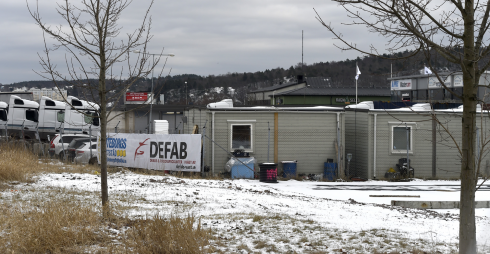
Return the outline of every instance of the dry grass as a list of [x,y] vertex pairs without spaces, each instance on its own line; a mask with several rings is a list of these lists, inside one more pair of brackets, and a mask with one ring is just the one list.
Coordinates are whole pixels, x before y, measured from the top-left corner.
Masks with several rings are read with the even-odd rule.
[[208,244],[211,233],[207,230],[202,229],[199,221],[197,224],[195,218],[191,216],[183,219],[176,217],[172,217],[168,219],[158,216],[153,217],[155,218],[136,221],[132,228],[126,232],[125,245],[128,249],[140,254],[161,253],[201,253],[205,251],[205,248]]
[[24,147],[23,143],[11,143],[7,144],[2,144],[0,147],[0,182],[18,181],[23,182],[28,182],[33,174],[38,173],[44,171],[48,168],[46,164],[40,163],[38,157]]
[[110,239],[105,231],[101,229],[101,221],[99,216],[100,212],[96,210],[93,206],[83,205],[76,202],[51,201],[43,204],[6,208],[1,212],[0,219],[0,228],[3,229],[0,235],[0,253],[77,253],[85,250],[91,246],[108,244]]
[[172,217],[168,219],[158,216],[137,220],[131,220],[120,215],[117,210],[111,208],[111,215],[103,219],[99,207],[88,202],[68,201],[71,199],[56,199],[58,200],[35,204],[29,203],[24,205],[5,207],[0,208],[0,253],[91,253],[95,250],[99,253],[137,253],[141,254],[150,253],[206,253],[211,231],[202,229],[200,223],[191,216],[184,218]]

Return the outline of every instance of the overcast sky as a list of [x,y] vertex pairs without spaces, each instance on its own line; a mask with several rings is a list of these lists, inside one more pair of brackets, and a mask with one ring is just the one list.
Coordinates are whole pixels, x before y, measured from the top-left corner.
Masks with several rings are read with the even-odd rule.
[[[317,62],[336,61],[354,58],[361,55],[356,52],[342,52],[334,46],[333,36],[316,20],[313,8],[317,10],[325,22],[335,24],[338,30],[342,30],[345,38],[367,48],[371,43],[383,45],[383,38],[368,32],[362,27],[342,27],[340,22],[348,20],[345,12],[340,6],[327,0],[190,0],[170,1],[156,0],[150,12],[153,20],[152,30],[154,37],[149,46],[149,53],[159,53],[164,46],[164,53],[175,53],[175,57],[168,60],[167,66],[172,68],[171,75],[188,74],[196,74],[204,76],[225,74],[229,72],[252,72],[279,67],[287,68],[301,62],[302,30],[304,31],[304,62],[310,64]],[[25,1],[17,0],[1,0],[0,5],[0,31],[1,35],[0,83],[7,84],[23,81],[42,80],[34,71],[42,71],[37,54],[42,52],[44,47],[41,30],[36,26],[28,11]],[[122,33],[129,32],[137,26],[150,2],[149,0],[135,0],[123,14],[120,23],[123,27]],[[54,11],[56,6],[54,0],[38,0],[40,13],[47,23],[54,24],[62,22]],[[63,52],[59,52],[55,60],[59,68],[63,67]],[[35,0],[27,0],[30,4],[35,6]]]

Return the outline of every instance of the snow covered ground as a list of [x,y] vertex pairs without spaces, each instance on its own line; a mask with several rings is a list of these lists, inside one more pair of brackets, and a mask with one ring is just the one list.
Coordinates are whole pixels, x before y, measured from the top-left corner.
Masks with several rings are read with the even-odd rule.
[[[384,253],[420,250],[432,253],[457,253],[458,235],[458,210],[422,210],[393,207],[389,204],[393,199],[430,201],[443,200],[459,201],[459,181],[417,181],[397,183],[379,181],[357,182],[353,183],[301,181],[291,180],[273,184],[260,182],[256,180],[213,180],[180,178],[169,176],[136,174],[126,169],[109,175],[109,196],[111,203],[122,208],[133,217],[159,214],[172,215],[193,215],[200,218],[203,226],[213,229],[218,237],[211,243],[210,250],[227,253],[249,253],[253,252],[272,253]],[[19,184],[14,187],[19,191],[3,193],[2,199],[19,198],[27,200],[39,197],[39,193],[54,192],[58,195],[77,195],[80,200],[97,200],[100,189],[100,177],[95,174],[63,173],[41,175],[33,184]],[[480,253],[490,253],[490,209],[477,209],[477,236]],[[476,200],[490,200],[490,184],[486,183],[476,195]],[[420,198],[374,198],[368,196],[373,194],[420,195]]]

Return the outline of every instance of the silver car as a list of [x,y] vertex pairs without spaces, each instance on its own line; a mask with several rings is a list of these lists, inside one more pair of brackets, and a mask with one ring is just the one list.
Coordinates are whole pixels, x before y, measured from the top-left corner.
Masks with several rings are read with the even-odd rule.
[[48,151],[49,151],[50,156],[56,156],[62,160],[63,160],[68,151],[67,151],[69,143],[74,139],[77,138],[90,137],[89,135],[85,134],[67,134],[59,135],[61,134],[57,134],[51,139],[50,143],[50,147]]
[[96,164],[98,163],[97,158],[97,143],[93,141],[91,146],[90,142],[86,142],[81,145],[75,150],[75,155],[74,162],[78,164]]

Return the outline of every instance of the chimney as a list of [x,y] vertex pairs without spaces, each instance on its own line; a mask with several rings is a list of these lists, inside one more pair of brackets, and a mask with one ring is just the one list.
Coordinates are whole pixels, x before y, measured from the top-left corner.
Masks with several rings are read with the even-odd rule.
[[304,81],[304,76],[302,75],[297,75],[297,83],[300,84],[298,83],[303,83]]

